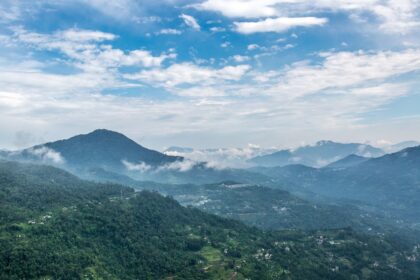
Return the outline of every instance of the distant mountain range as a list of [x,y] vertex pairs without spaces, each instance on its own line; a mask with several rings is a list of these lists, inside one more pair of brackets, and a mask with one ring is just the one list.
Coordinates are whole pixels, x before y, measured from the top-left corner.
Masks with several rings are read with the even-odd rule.
[[388,153],[392,153],[400,151],[404,149],[413,147],[420,146],[420,142],[416,141],[405,141],[399,143],[386,146],[383,149]]
[[333,198],[362,201],[380,208],[385,211],[414,222],[420,223],[420,147],[406,148],[399,152],[367,160],[353,157],[344,161],[351,164],[343,168],[343,162],[336,162],[332,166],[341,166],[341,168],[332,168],[328,167],[319,169],[298,165],[281,167],[261,168],[252,169],[252,171],[261,173],[277,180],[290,191],[302,193],[306,192]]
[[0,158],[5,158],[9,155],[9,151],[5,150],[1,150],[0,148]]
[[349,144],[338,143],[331,141],[320,141],[313,145],[300,147],[294,150],[283,150],[270,154],[256,157],[249,160],[254,165],[270,167],[279,166],[284,166],[294,164],[301,164],[313,167],[322,167],[346,157],[352,154],[365,157],[379,157],[386,153],[382,150],[369,145],[356,143],[347,143]]
[[369,158],[360,156],[353,154],[344,158],[329,164],[325,167],[332,168],[346,168],[357,165],[368,160],[369,160]]
[[76,136],[63,140],[37,145],[20,151],[8,152],[0,149],[0,157],[22,160],[41,162],[79,170],[84,170],[88,168],[101,168],[114,172],[120,172],[135,171],[144,173],[148,171],[161,172],[166,170],[171,171],[181,170],[185,172],[193,168],[227,169],[238,168],[247,168],[251,165],[271,167],[298,164],[314,167],[322,167],[344,159],[349,156],[353,156],[347,159],[348,163],[355,160],[354,156],[367,158],[378,157],[384,155],[386,151],[392,151],[407,147],[415,146],[419,142],[409,141],[389,146],[383,150],[369,145],[356,143],[339,143],[331,141],[320,141],[313,145],[300,147],[294,150],[284,150],[266,149],[253,145],[241,148],[196,149],[184,147],[169,147],[163,153],[146,148],[120,133],[104,129],[99,129],[90,133]]
[[396,152],[408,147],[418,146],[420,143],[415,141],[408,141],[386,146],[379,148],[367,144],[355,143],[341,143],[325,141],[319,141],[314,145],[303,146],[296,149],[290,149],[278,150],[273,148],[267,149],[252,145],[242,148],[197,149],[186,147],[179,147],[175,146],[165,149],[164,153],[173,156],[180,156],[192,160],[200,162],[206,162],[213,166],[221,168],[233,167],[236,168],[248,168],[251,166],[264,166],[269,167],[301,164],[312,167],[323,167],[350,156],[346,161],[336,164],[350,164],[355,161],[355,157],[372,158],[381,156],[387,153]]
[[[404,217],[420,215],[420,192],[418,187],[420,183],[420,147],[408,148],[397,153],[381,156],[385,152],[369,145],[357,144],[343,144],[330,141],[320,141],[316,145],[302,147],[295,150],[284,150],[269,155],[257,157],[252,160],[256,164],[269,167],[248,169],[222,168],[203,162],[194,161],[180,156],[169,155],[145,148],[122,134],[108,130],[100,129],[87,134],[75,136],[68,139],[43,144],[16,152],[3,153],[4,158],[52,164],[68,170],[84,178],[99,180],[106,178],[117,178],[126,182],[143,180],[179,184],[186,183],[207,184],[230,180],[242,183],[279,187],[295,193],[307,192],[333,198],[345,198],[367,202],[402,213]],[[322,164],[330,163],[324,168],[316,169],[309,166]],[[257,146],[248,149],[258,150]],[[291,163],[297,163],[289,166],[282,166]]]

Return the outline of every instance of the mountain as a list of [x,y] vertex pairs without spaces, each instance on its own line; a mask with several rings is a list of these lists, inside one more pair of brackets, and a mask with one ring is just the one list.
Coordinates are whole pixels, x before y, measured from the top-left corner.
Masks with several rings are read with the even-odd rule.
[[399,152],[368,160],[353,166],[343,169],[322,168],[320,169],[298,167],[300,168],[281,167],[252,170],[277,179],[280,182],[291,192],[309,193],[316,194],[336,199],[346,199],[367,203],[397,217],[410,221],[415,224],[420,223],[420,147],[413,147]]
[[211,183],[226,180],[239,180],[245,182],[263,182],[269,180],[266,176],[239,169],[215,166],[211,163],[202,162],[186,159],[180,156],[172,156],[145,148],[122,134],[104,129],[98,129],[88,134],[75,136],[68,139],[42,144],[21,151],[5,153],[6,158],[13,160],[34,162],[53,165],[68,170],[82,178],[91,179],[101,179],[100,176],[110,174],[142,180],[151,180],[168,183]]
[[349,229],[310,231],[293,231],[264,232],[235,221],[204,213],[194,208],[184,208],[172,199],[150,192],[135,192],[129,188],[118,185],[92,183],[81,180],[62,170],[52,167],[0,161],[0,279],[7,279],[274,279],[278,278],[295,279],[360,279],[367,275],[372,279],[412,279],[416,277],[420,268],[418,247],[413,248],[386,236],[373,236],[360,235]]
[[368,158],[352,154],[344,158],[330,164],[325,167],[330,168],[347,168],[352,166],[357,165],[366,161],[370,159]]
[[252,163],[259,166],[283,166],[287,165],[292,164],[293,161],[297,161],[298,160],[293,158],[293,153],[289,150],[282,150],[271,154],[255,157],[248,161]]
[[87,134],[74,136],[68,139],[38,145],[28,149],[23,150],[18,156],[28,159],[50,159],[54,163],[61,163],[68,167],[79,169],[96,167],[117,171],[125,171],[128,163],[134,165],[141,164],[148,166],[157,166],[172,163],[176,161],[180,161],[184,158],[170,156],[145,148],[122,134],[112,131],[103,129],[99,129]]
[[420,146],[420,142],[416,141],[405,141],[396,144],[385,147],[386,152],[391,153],[397,152],[402,150],[408,148],[419,146]]
[[[372,159],[360,164],[344,170],[329,174],[326,172],[323,177],[323,181],[326,187],[334,185],[339,187],[336,193],[345,195],[350,198],[371,202],[385,208],[393,209],[396,213],[400,213],[404,217],[411,220],[420,222],[420,167],[420,147],[408,148],[399,152]],[[330,175],[330,179],[326,178]]]
[[0,149],[0,159],[3,158],[7,158],[8,154],[9,156],[9,151],[4,150]]
[[365,157],[377,157],[384,154],[383,150],[368,145],[356,143],[338,143],[331,141],[318,141],[315,145],[309,146],[305,146],[298,148],[295,150],[283,150],[267,155],[256,157],[249,161],[255,165],[271,167],[276,166],[283,166],[293,164],[301,164],[313,167],[320,167],[328,165],[328,164],[346,157],[353,154]]

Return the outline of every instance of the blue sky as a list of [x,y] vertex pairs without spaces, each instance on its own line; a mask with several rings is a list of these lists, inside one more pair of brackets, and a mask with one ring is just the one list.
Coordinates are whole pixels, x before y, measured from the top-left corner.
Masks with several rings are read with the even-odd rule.
[[97,128],[106,128],[120,131],[147,146],[160,149],[172,145],[198,147],[241,147],[251,143],[266,147],[291,147],[324,139],[351,142],[387,143],[420,138],[420,35],[420,3],[415,0],[260,0],[136,1],[132,0],[18,1],[5,0],[0,3],[0,130],[0,147],[12,149],[87,132]]

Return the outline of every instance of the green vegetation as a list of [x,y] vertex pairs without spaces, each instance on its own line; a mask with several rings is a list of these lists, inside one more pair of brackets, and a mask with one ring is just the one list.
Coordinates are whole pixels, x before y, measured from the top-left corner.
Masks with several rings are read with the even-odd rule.
[[221,260],[221,252],[215,248],[214,248],[210,246],[205,246],[200,250],[200,254],[205,258],[207,262],[211,263],[216,262]]
[[[364,275],[372,279],[413,279],[419,275],[419,252],[381,237],[359,235],[350,229],[308,232],[292,230],[266,233],[238,222],[207,214],[196,209],[182,207],[175,200],[150,192],[135,193],[132,189],[114,184],[97,184],[84,181],[56,168],[0,161],[0,279],[363,279]],[[416,256],[416,260],[408,259]]]
[[[132,180],[122,180],[127,184],[139,190],[152,190],[172,197],[185,206],[193,206],[206,212],[228,218],[239,220],[250,226],[255,226],[264,230],[295,229],[307,230],[344,228],[349,227],[361,233],[397,235],[416,245],[420,240],[419,232],[408,228],[396,223],[389,219],[348,203],[338,203],[334,205],[314,202],[300,198],[286,191],[255,185],[242,184],[231,181],[226,181],[218,184],[198,185],[186,184],[182,185],[172,184],[163,184],[151,182],[143,182]],[[113,181],[119,180],[107,175],[106,180]]]

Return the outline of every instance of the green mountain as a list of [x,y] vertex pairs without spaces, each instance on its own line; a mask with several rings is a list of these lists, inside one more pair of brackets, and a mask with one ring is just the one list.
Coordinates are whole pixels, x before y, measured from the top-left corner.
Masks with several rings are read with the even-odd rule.
[[136,192],[132,189],[118,185],[93,183],[81,180],[57,168],[0,161],[0,279],[363,279],[412,279],[419,275],[420,268],[418,247],[412,248],[383,236],[376,237],[360,235],[349,229],[304,232],[295,230],[265,233],[257,229],[248,227],[239,222],[204,213],[199,210],[180,206],[175,200],[151,192]]
[[[175,162],[176,161],[182,161],[183,158],[179,157],[168,156],[159,152],[145,148],[122,134],[116,132],[103,129],[99,129],[87,134],[74,136],[68,139],[38,145],[24,150],[16,156],[25,159],[41,160],[50,158],[57,161],[57,156],[61,161],[62,165],[68,168],[81,169],[99,167],[111,170],[120,171],[126,171],[126,166],[124,162],[134,164],[142,164],[155,167],[161,165]],[[56,154],[56,158],[52,157]]]

